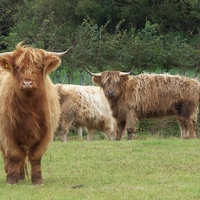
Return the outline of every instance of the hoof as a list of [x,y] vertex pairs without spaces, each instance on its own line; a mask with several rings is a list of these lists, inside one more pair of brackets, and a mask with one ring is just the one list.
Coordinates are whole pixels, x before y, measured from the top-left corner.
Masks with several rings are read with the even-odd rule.
[[32,180],[32,184],[35,185],[43,185],[43,183],[42,176],[38,174],[34,176],[34,174],[31,179]]
[[17,175],[7,175],[7,183],[10,184],[18,184],[18,180],[20,180],[20,178],[19,174],[15,174]]
[[20,173],[20,177],[19,180],[24,180],[25,178],[25,173]]

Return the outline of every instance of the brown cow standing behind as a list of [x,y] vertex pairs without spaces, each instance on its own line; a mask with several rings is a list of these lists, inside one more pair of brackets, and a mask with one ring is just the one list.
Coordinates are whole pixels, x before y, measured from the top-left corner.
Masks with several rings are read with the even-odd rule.
[[96,86],[67,85],[56,84],[60,98],[61,110],[61,116],[60,120],[61,126],[61,135],[63,141],[67,141],[67,135],[71,126],[78,127],[76,128],[82,127],[86,127],[88,132],[88,140],[92,140],[95,130],[105,133],[108,139],[111,140],[115,139],[116,135],[116,120],[112,117],[112,113],[107,100],[104,95],[101,88]]
[[93,81],[102,87],[105,95],[109,102],[114,116],[117,120],[118,130],[116,140],[121,140],[122,131],[126,128],[128,135],[128,139],[132,139],[138,120],[145,118],[169,116],[177,116],[181,131],[181,138],[185,139],[196,137],[195,130],[195,126],[197,123],[197,116],[200,97],[200,83],[195,79],[188,78],[183,76],[163,74],[158,75],[156,74],[143,74],[135,76],[132,76],[128,73],[117,71],[106,71],[94,74],[88,71],[93,76]]
[[26,163],[26,158],[27,156],[31,166],[31,179],[33,184],[42,184],[41,159],[53,137],[54,132],[57,128],[60,115],[60,106],[56,88],[47,76],[47,73],[53,71],[60,65],[61,61],[59,57],[65,55],[68,51],[61,53],[48,52],[41,49],[36,49],[26,46],[22,46],[20,42],[14,51],[0,54],[0,92],[1,96],[0,101],[0,149],[2,153],[4,161],[4,168],[7,175],[7,183],[12,184],[17,184],[19,180],[25,179]]

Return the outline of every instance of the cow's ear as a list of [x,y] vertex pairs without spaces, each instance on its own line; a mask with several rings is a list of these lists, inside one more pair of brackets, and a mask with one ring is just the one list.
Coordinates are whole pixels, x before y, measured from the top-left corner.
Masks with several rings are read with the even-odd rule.
[[54,70],[61,64],[61,59],[59,57],[50,55],[47,55],[45,62],[44,70],[46,74],[53,71]]
[[11,57],[10,56],[7,56],[0,58],[0,66],[4,69],[8,71],[11,71],[12,64],[11,61]]
[[120,77],[121,81],[125,82],[129,79],[129,75],[121,75]]
[[99,85],[101,85],[101,76],[93,76],[92,81],[93,79],[93,82]]

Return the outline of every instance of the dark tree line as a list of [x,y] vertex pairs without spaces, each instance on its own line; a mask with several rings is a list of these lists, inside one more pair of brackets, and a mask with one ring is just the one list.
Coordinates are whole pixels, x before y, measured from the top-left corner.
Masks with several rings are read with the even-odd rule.
[[22,41],[26,44],[31,44],[39,48],[43,48],[47,50],[56,51],[66,50],[69,46],[74,45],[73,51],[65,59],[58,71],[52,74],[52,78],[56,81],[63,81],[63,78],[71,82],[78,76],[85,73],[85,66],[94,71],[100,71],[106,69],[115,69],[123,71],[128,71],[133,68],[136,74],[144,71],[155,72],[162,72],[181,73],[193,76],[198,76],[199,71],[200,53],[199,47],[200,41],[200,2],[197,0],[105,0],[67,0],[69,1],[62,0],[58,1],[52,0],[2,0],[0,3],[0,51],[12,50],[18,42]]

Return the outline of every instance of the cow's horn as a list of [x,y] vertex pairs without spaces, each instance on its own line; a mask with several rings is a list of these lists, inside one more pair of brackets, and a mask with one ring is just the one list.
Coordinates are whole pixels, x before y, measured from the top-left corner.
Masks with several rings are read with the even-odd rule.
[[5,53],[0,53],[0,57],[6,56],[11,54],[13,52],[3,52]]
[[55,56],[62,57],[66,55],[67,53],[68,55],[68,53],[73,47],[72,45],[69,49],[63,52],[49,52],[47,53]]
[[119,75],[121,76],[125,75],[129,75],[132,71],[132,70],[129,72],[120,72]]
[[90,72],[88,68],[86,66],[85,68],[90,75],[95,76],[99,76],[100,78],[101,74],[102,73],[94,73]]

